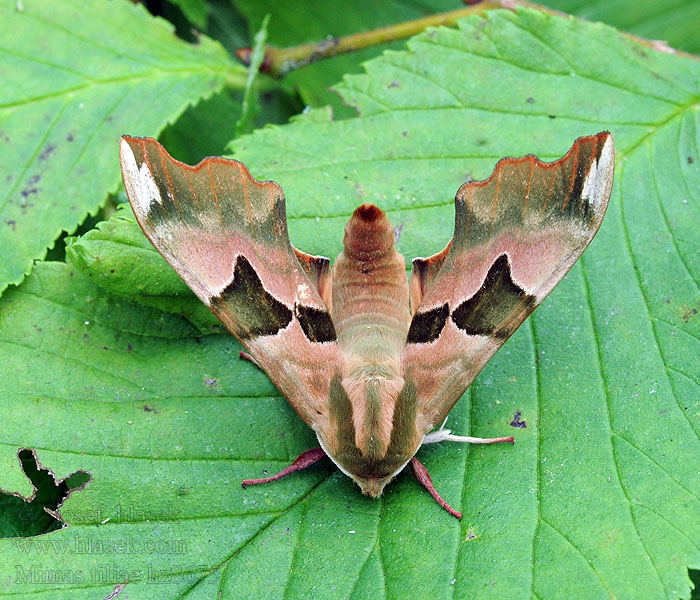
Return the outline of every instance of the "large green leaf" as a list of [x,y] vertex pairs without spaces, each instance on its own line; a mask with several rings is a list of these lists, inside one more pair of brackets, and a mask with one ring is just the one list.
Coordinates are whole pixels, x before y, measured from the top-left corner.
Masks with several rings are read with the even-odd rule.
[[221,88],[226,81],[244,80],[245,70],[231,61],[219,45],[204,37],[196,47],[177,40],[169,23],[150,16],[143,7],[129,2],[100,0],[90,3],[90,9],[70,0],[1,0],[0,11],[3,35],[1,45],[0,136],[3,146],[0,177],[4,187],[0,199],[0,293],[8,284],[19,283],[31,268],[33,260],[43,257],[62,230],[73,231],[89,212],[94,214],[120,181],[115,147],[120,135],[126,131],[153,136],[191,104]]
[[[409,257],[439,251],[451,234],[453,193],[467,177],[484,178],[500,156],[534,152],[549,160],[564,153],[576,136],[610,128],[615,136],[618,166],[612,202],[598,237],[568,277],[494,358],[450,415],[451,428],[479,435],[515,434],[515,447],[428,447],[419,453],[446,499],[466,514],[461,524],[442,511],[406,472],[401,474],[378,502],[362,497],[351,481],[326,463],[264,488],[240,490],[240,478],[279,468],[315,440],[259,370],[237,359],[238,345],[227,335],[202,335],[188,321],[130,301],[185,292],[125,214],[73,244],[70,256],[80,271],[48,263],[0,301],[0,335],[8,359],[1,364],[0,418],[4,425],[0,475],[1,488],[30,494],[14,453],[22,446],[36,448],[42,462],[61,476],[82,468],[92,474],[92,484],[69,498],[61,512],[72,526],[43,538],[0,542],[0,594],[28,594],[39,589],[48,597],[96,597],[125,582],[130,597],[497,598],[688,598],[687,566],[700,568],[700,296],[698,119],[700,63],[641,47],[607,27],[522,11],[466,20],[455,30],[432,30],[411,40],[408,52],[391,53],[367,65],[368,75],[346,79],[340,93],[363,110],[361,118],[334,122],[327,111],[312,111],[284,127],[266,128],[236,142],[236,153],[257,175],[279,180],[287,194],[292,242],[304,250],[332,256],[340,249],[343,223],[358,202],[374,201],[386,208],[400,232],[399,248]],[[41,572],[82,573],[82,582],[35,586],[25,576],[32,564]],[[118,542],[134,548],[113,560],[104,545]],[[150,276],[131,288],[140,264],[150,264]],[[528,427],[510,429],[516,410]],[[79,552],[87,540],[102,551]],[[149,553],[139,543],[163,542]]]

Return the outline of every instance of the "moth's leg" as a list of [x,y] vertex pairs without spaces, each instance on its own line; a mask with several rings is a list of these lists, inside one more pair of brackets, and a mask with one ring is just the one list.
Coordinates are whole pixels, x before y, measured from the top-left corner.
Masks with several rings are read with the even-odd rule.
[[278,480],[292,473],[303,470],[319,461],[319,460],[327,456],[321,447],[306,450],[295,459],[293,463],[275,475],[264,478],[256,479],[247,479],[242,482],[242,487],[245,489],[247,485],[253,485],[266,483]]
[[443,428],[447,420],[446,418],[438,430],[432,432],[425,435],[422,443],[425,444],[436,443],[444,441],[449,441],[465,443],[486,444],[500,443],[505,442],[514,443],[514,437],[512,436],[492,438],[482,438],[467,436],[452,435],[451,430]]
[[409,463],[412,472],[418,481],[422,484],[441,507],[442,507],[453,516],[461,520],[462,514],[451,507],[438,493],[434,486],[431,478],[426,468],[415,456]]
[[260,367],[256,360],[248,353],[244,351],[240,351],[239,354],[239,358],[250,361],[252,363],[259,368],[261,368]]

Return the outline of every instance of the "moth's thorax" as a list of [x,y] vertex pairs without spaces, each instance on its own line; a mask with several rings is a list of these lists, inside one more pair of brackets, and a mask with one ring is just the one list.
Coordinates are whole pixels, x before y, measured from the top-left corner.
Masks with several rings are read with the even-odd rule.
[[393,227],[381,210],[373,205],[363,205],[356,210],[345,228],[344,251],[335,261],[332,280],[332,317],[342,355],[341,375],[342,384],[351,402],[355,444],[363,456],[379,459],[387,453],[391,437],[393,416],[397,398],[404,385],[401,357],[410,322],[409,296],[404,259],[395,249]]
[[[423,433],[416,430],[417,393],[415,386],[411,380],[404,381],[392,403],[392,411],[387,444],[383,439],[380,453],[378,445],[380,430],[371,420],[371,410],[367,410],[368,417],[362,425],[368,432],[362,437],[369,452],[363,452],[361,443],[357,440],[356,418],[360,408],[371,409],[369,404],[362,405],[350,397],[348,381],[342,380],[340,375],[336,375],[331,381],[329,399],[329,414],[328,427],[320,427],[316,429],[317,436],[323,449],[339,468],[359,485],[364,493],[373,497],[379,496],[387,483],[404,467],[417,451],[422,441]],[[372,385],[387,386],[394,382],[382,378],[365,385],[364,393],[371,396],[373,392]]]

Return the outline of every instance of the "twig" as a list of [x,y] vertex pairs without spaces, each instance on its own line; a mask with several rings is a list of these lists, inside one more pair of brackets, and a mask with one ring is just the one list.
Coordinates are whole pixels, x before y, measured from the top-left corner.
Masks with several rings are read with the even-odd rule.
[[[410,37],[429,27],[454,25],[457,20],[472,15],[482,14],[489,10],[502,9],[515,10],[520,7],[530,8],[554,15],[566,17],[571,15],[525,0],[478,0],[469,2],[469,6],[458,9],[376,29],[340,37],[330,37],[319,42],[284,48],[267,46],[260,70],[275,77],[282,77],[291,71],[323,59],[396,40]],[[640,44],[659,51],[663,51],[697,59],[698,57],[669,47],[665,42],[645,39],[635,35],[623,32],[629,38]],[[252,52],[252,48],[241,48],[235,54],[245,64],[249,66]]]

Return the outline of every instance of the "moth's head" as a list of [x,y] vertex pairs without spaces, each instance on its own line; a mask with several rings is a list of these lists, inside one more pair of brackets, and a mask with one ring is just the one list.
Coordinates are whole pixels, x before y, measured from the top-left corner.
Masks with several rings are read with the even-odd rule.
[[353,479],[365,495],[378,497],[386,486],[406,465],[416,453],[422,442],[424,432],[418,432],[416,425],[416,388],[411,382],[406,382],[398,392],[393,412],[389,417],[389,423],[382,426],[372,419],[360,419],[353,413],[368,406],[358,403],[352,403],[345,387],[338,376],[331,381],[328,425],[315,429],[320,445],[341,471]]
[[408,448],[405,452],[388,454],[377,460],[364,456],[360,452],[355,446],[348,446],[339,452],[327,444],[320,433],[316,433],[320,443],[325,452],[342,472],[351,478],[360,488],[363,494],[376,498],[381,495],[386,485],[402,470],[415,454],[419,446]]
[[371,477],[351,476],[361,489],[363,494],[375,498],[379,497],[382,493],[385,486],[393,479],[394,475],[393,474],[385,477]]

